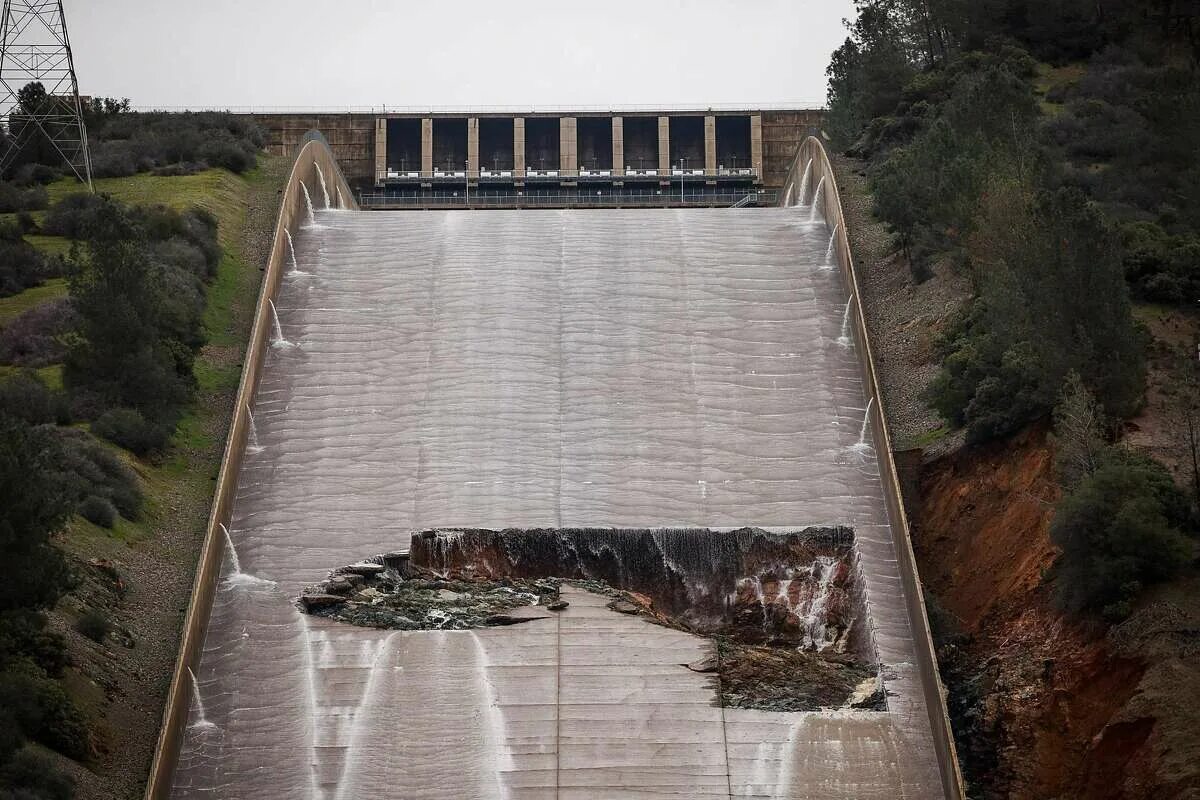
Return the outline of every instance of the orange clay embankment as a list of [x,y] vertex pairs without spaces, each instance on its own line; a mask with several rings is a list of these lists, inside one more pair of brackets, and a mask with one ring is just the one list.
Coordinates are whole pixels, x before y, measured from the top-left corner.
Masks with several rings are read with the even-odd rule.
[[1053,447],[1047,432],[1037,429],[998,445],[962,449],[924,466],[919,503],[915,504],[914,545],[927,591],[938,601],[943,622],[957,629],[957,635],[941,641],[939,655],[951,695],[950,704],[966,772],[973,782],[971,797],[1016,800],[1074,799],[1101,800],[1142,797],[1132,773],[1148,769],[1151,756],[1145,746],[1155,721],[1128,717],[1125,707],[1138,688],[1144,670],[1139,660],[1117,656],[1098,628],[1089,628],[1067,621],[1050,603],[1050,586],[1042,581],[1056,554],[1048,530],[1059,491],[1053,472]]

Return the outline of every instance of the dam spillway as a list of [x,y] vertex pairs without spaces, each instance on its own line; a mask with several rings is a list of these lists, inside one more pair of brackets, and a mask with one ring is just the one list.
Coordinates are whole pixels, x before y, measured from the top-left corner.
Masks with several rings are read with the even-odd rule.
[[[321,210],[295,237],[295,261],[275,297],[279,334],[266,357],[253,406],[257,445],[245,453],[228,533],[239,558],[225,560],[196,677],[205,715],[194,701],[174,777],[173,797],[374,798],[933,798],[943,793],[921,681],[876,457],[864,419],[869,410],[856,350],[843,334],[848,288],[827,262],[831,230],[807,208],[382,213]],[[435,528],[794,528],[808,524],[853,527],[859,574],[887,709],[781,713],[719,706],[709,677],[683,666],[705,655],[703,639],[612,613],[590,593],[571,590],[571,607],[555,618],[502,629],[409,632],[361,628],[299,613],[294,600],[332,568],[405,546],[414,531]]]

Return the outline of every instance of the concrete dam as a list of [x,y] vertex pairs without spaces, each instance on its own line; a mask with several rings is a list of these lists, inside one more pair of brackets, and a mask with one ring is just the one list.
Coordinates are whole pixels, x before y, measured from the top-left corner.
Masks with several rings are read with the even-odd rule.
[[[302,147],[288,184],[148,798],[426,798],[512,800],[543,798],[957,798],[962,792],[879,404],[834,181],[819,141],[802,144],[776,208],[360,211],[324,141],[314,135]],[[855,692],[801,705],[790,702],[791,666],[746,689],[731,664],[757,659],[854,676]],[[475,614],[462,598],[476,591],[503,598],[502,613]],[[426,605],[398,604],[409,590]]]

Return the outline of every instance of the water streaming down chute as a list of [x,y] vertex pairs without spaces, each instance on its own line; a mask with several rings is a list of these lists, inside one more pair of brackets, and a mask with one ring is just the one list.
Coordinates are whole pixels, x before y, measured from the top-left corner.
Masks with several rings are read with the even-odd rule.
[[331,208],[330,196],[328,192],[323,172],[319,164],[314,161],[314,166],[317,173],[324,200],[324,207],[327,209]]
[[817,580],[817,586],[808,611],[805,617],[804,646],[816,650],[822,650],[828,643],[827,636],[826,613],[832,591],[832,586],[837,570],[837,560],[829,557],[820,557],[811,565],[811,576]]
[[219,524],[224,536],[229,557],[233,576],[240,576],[242,573],[239,558],[228,528],[222,523]]
[[311,198],[309,191],[302,179],[300,182],[306,206],[309,226],[315,226],[316,224],[315,215]]
[[872,396],[868,401],[865,411],[858,442],[858,447],[866,447],[866,436],[870,419],[870,414],[874,398]]
[[836,239],[840,226],[840,222],[835,224],[830,237],[825,255],[825,266],[832,266],[832,258]]
[[259,444],[255,420],[253,415],[248,405],[246,407],[248,422],[248,444],[246,450],[250,453],[257,453],[262,452],[263,448]]
[[826,176],[822,175],[814,191],[809,220],[811,222],[815,222],[818,217],[818,212],[823,206],[823,195],[822,191]]
[[851,340],[849,336],[849,326],[852,303],[854,299],[853,293],[848,299],[845,306],[840,336],[837,340],[838,344],[844,347],[849,347]]
[[293,274],[299,274],[298,262],[292,235],[288,229],[284,228],[287,243],[289,248],[291,268],[290,272]]
[[287,348],[295,345],[284,338],[278,313],[272,299],[268,298],[268,302],[272,313],[273,333],[271,344],[273,348]]
[[813,159],[809,158],[805,168],[800,186],[798,204],[804,204],[809,184]]
[[186,668],[191,679],[196,720],[188,727],[195,728],[214,728],[217,726],[206,718],[206,712],[201,695],[199,685],[195,674],[190,666]]

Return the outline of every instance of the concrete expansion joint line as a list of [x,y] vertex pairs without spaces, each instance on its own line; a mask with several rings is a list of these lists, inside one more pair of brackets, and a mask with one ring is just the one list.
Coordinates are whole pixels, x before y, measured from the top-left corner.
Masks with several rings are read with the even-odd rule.
[[556,721],[555,752],[556,759],[555,774],[555,797],[559,799],[560,789],[561,749],[562,749],[561,734],[561,669],[562,663],[561,640],[561,629],[562,613],[555,615],[556,627],[556,683],[555,687],[556,695],[555,709]]

